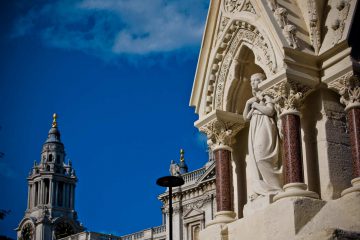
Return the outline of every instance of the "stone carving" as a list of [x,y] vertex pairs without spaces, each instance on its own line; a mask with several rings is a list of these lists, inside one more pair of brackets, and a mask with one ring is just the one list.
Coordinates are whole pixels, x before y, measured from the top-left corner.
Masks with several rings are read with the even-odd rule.
[[273,97],[275,104],[275,108],[278,114],[279,115],[287,111],[298,112],[302,104],[305,97],[309,94],[311,89],[307,86],[294,81],[288,80],[288,81],[280,83],[265,91],[264,93],[269,95]]
[[219,121],[215,121],[208,125],[203,127],[201,127],[200,131],[204,132],[207,134],[208,140],[207,142],[209,147],[214,148],[216,144],[217,145],[224,145],[228,146],[231,145],[231,139],[233,135],[233,131],[228,127],[226,123]]
[[244,8],[243,10],[249,12],[254,13],[252,14],[256,14],[256,12],[253,6],[250,1],[249,1],[245,3]]
[[274,12],[274,16],[276,20],[279,25],[283,30],[284,37],[285,37],[288,43],[291,47],[295,49],[299,47],[297,38],[296,33],[296,26],[294,25],[289,23],[288,18],[288,13],[286,8],[280,7],[276,0],[267,0],[270,9]]
[[184,204],[184,208],[188,210],[193,209],[198,209],[200,210],[204,205],[205,204],[209,202],[211,202],[212,197],[211,196],[209,193],[208,195],[206,195],[201,198],[189,203],[185,205]]
[[[235,20],[230,28],[234,29],[231,34],[236,36],[232,37],[224,37],[223,42],[224,46],[220,44],[218,51],[221,52],[229,45],[229,39],[232,39],[225,55],[222,59],[214,57],[209,82],[208,90],[209,102],[207,99],[206,113],[210,112],[213,108],[211,105],[213,104],[213,89],[215,89],[215,108],[220,109],[222,108],[224,89],[226,79],[229,72],[230,66],[241,43],[245,43],[251,47],[259,64],[265,67],[267,74],[271,75],[275,73],[276,67],[276,61],[274,52],[270,43],[255,27],[247,23]],[[217,81],[215,80],[217,75]],[[216,87],[213,85],[216,83]]]
[[234,123],[222,121],[218,119],[215,119],[200,128],[199,130],[207,134],[208,139],[207,143],[209,147],[213,150],[217,147],[222,146],[230,146],[233,142],[233,136],[237,134],[237,133],[243,126],[243,124],[236,122]]
[[338,79],[339,89],[339,94],[341,95],[340,102],[346,106],[346,109],[356,106],[359,107],[360,105],[360,82],[358,77],[354,75],[353,76],[353,72],[349,72]]
[[246,11],[251,13],[256,14],[256,12],[253,6],[249,0],[225,0],[224,2],[224,6],[225,12],[235,14],[233,13],[238,13],[242,11]]
[[314,0],[307,0],[309,18],[310,24],[309,22],[310,30],[310,40],[316,54],[318,54],[321,44],[321,38],[320,23],[318,17],[316,4]]
[[277,0],[267,0],[269,7],[272,11],[276,11],[274,10],[278,7]]
[[233,13],[237,11],[238,12],[240,12],[244,2],[244,0],[225,0],[225,10],[228,12]]
[[275,18],[277,22],[281,28],[284,28],[288,23],[287,17],[288,13],[286,9],[281,7],[279,7],[275,9],[274,14]]
[[296,32],[297,30],[295,26],[291,24],[287,24],[289,25],[285,25],[283,31],[284,36],[286,39],[288,43],[291,47],[295,49],[298,48],[298,43],[296,35]]
[[350,4],[349,0],[338,0],[336,4],[336,8],[338,11],[338,18],[333,21],[331,28],[333,29],[334,33],[334,38],[332,44],[334,45],[338,43],[342,37],[345,26],[345,21],[347,18],[350,8]]
[[274,104],[274,100],[268,95],[263,94],[258,87],[259,83],[265,79],[265,75],[261,73],[256,73],[251,76],[251,82],[253,97],[247,101],[243,113],[245,119],[250,122],[248,142],[249,161],[247,161],[247,166],[252,193],[250,193],[251,199],[255,199],[259,195],[264,196],[277,193],[282,190],[282,178],[281,180],[282,171],[279,167],[279,160],[278,156],[279,150],[279,143],[277,127],[274,118],[276,114]]
[[221,34],[224,30],[230,19],[231,18],[225,17],[223,16],[221,19],[219,27],[218,37],[220,37]]
[[174,162],[176,161],[172,160],[171,159],[171,163],[170,166],[169,171],[172,177],[173,176],[179,176],[180,174],[180,168],[178,164]]

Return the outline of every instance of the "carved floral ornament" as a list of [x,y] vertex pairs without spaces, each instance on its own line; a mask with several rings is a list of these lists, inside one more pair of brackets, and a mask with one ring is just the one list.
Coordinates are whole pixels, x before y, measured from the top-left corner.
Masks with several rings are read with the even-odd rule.
[[237,11],[238,12],[240,12],[245,1],[243,0],[225,0],[224,2],[225,10],[226,12],[230,12],[233,13]]
[[275,74],[277,69],[277,65],[274,50],[268,38],[263,35],[256,27],[244,21],[237,20],[230,23],[224,35],[223,33],[222,41],[219,42],[216,47],[215,53],[210,66],[210,72],[208,76],[208,81],[206,105],[205,113],[208,113],[214,109],[222,109],[224,89],[225,84],[232,61],[235,59],[239,49],[243,45],[248,46],[253,52],[256,59],[256,63],[262,67],[268,76]]
[[257,14],[256,13],[250,1],[251,0],[225,0],[224,3],[224,8],[225,12],[230,13],[234,13],[238,12],[245,11],[255,14]]
[[207,124],[201,127],[200,126],[200,131],[206,133],[208,140],[207,142],[209,147],[213,150],[218,147],[223,146],[225,146],[230,147],[234,140],[234,137],[238,132],[244,125],[241,123],[235,123],[227,122],[216,119]]
[[345,110],[347,110],[353,107],[360,107],[360,81],[358,77],[352,72],[350,72],[342,76],[335,81],[329,84],[329,87],[337,90],[341,96],[340,100],[340,104],[341,103],[345,105]]
[[275,106],[276,112],[277,110],[278,115],[283,114],[287,112],[291,112],[295,113],[299,111],[303,102],[305,98],[310,92],[310,87],[306,86],[294,81],[284,81],[263,92],[263,94],[271,96],[274,100]]

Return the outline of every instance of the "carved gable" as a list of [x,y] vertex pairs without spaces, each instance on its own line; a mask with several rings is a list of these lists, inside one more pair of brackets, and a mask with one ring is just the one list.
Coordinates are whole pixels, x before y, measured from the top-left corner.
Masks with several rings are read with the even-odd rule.
[[202,218],[204,215],[204,211],[203,211],[199,209],[194,208],[190,208],[184,215],[184,220],[187,219],[194,218],[198,218],[198,217]]
[[[206,26],[191,98],[190,105],[195,106],[200,118],[215,110],[222,110],[236,112],[242,108],[241,104],[234,105],[231,101],[240,96],[247,99],[252,93],[246,93],[246,83],[249,73],[243,74],[241,70],[248,68],[248,61],[239,56],[241,51],[246,47],[251,51],[254,57],[252,61],[253,68],[267,76],[263,89],[267,88],[282,81],[288,81],[288,78],[313,87],[322,82],[328,83],[334,79],[331,75],[323,74],[331,71],[323,70],[328,67],[333,67],[335,73],[340,72],[337,68],[346,68],[346,66],[334,66],[328,63],[323,65],[331,55],[328,51],[334,51],[334,45],[339,53],[347,47],[344,43],[347,39],[355,9],[357,1],[345,0],[341,1],[311,0],[212,0]],[[337,59],[331,59],[335,64],[346,58],[349,53],[345,53]],[[350,67],[350,62],[346,59],[346,64]]]

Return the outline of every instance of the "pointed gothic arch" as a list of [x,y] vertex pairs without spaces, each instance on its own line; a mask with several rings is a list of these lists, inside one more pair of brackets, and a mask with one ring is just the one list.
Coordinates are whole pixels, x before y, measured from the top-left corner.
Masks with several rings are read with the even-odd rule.
[[225,84],[224,95],[224,109],[229,112],[242,113],[245,105],[246,100],[252,97],[252,93],[250,83],[250,78],[252,74],[257,73],[264,73],[264,70],[260,66],[255,63],[255,56],[252,50],[250,49],[248,44],[244,43],[239,47],[238,51],[233,60],[229,71],[229,75]]
[[228,24],[227,28],[222,36],[222,39],[215,46],[217,52],[212,59],[212,64],[208,78],[207,94],[205,113],[208,113],[215,109],[226,110],[227,108],[226,104],[225,91],[229,81],[233,81],[237,70],[236,65],[240,62],[245,60],[241,58],[246,55],[242,52],[249,50],[254,54],[253,63],[259,67],[256,68],[263,71],[267,77],[272,76],[276,73],[278,64],[275,52],[270,40],[266,33],[255,26],[243,20],[233,20],[231,24]]

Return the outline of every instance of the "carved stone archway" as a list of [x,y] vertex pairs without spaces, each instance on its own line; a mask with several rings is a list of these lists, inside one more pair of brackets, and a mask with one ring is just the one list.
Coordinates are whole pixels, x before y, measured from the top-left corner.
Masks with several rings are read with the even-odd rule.
[[267,77],[274,75],[277,69],[277,63],[273,46],[266,35],[255,26],[241,20],[233,20],[232,24],[229,24],[225,34],[223,35],[223,39],[216,46],[217,52],[213,58],[209,78],[207,90],[207,96],[205,111],[206,114],[215,109],[225,110],[224,101],[224,91],[226,82],[228,78],[232,63],[237,56],[241,46],[246,46],[254,52],[255,60],[255,64],[261,67],[265,73]]

